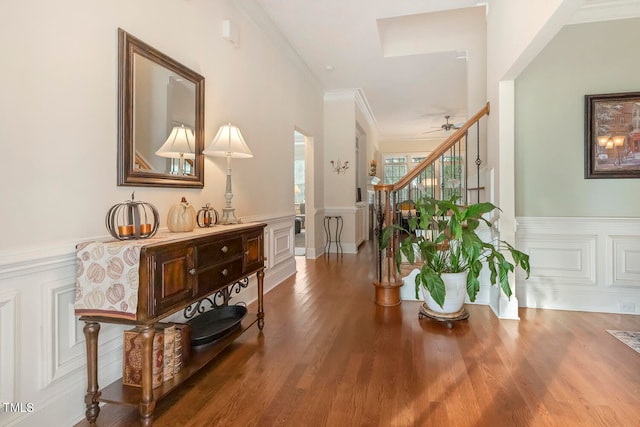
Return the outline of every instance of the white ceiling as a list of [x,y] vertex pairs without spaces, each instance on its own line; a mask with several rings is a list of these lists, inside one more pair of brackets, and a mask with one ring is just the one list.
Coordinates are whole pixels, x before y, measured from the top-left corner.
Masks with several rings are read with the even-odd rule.
[[[444,115],[451,115],[454,123],[462,122],[476,111],[467,111],[467,54],[472,55],[480,40],[485,38],[485,2],[471,0],[256,0],[327,91],[359,88],[367,100],[381,140],[411,140],[429,137],[443,137],[443,132],[425,133],[436,130],[444,123]],[[594,20],[594,10],[613,4],[638,7],[638,0],[586,0],[585,7],[591,15],[583,20]]]

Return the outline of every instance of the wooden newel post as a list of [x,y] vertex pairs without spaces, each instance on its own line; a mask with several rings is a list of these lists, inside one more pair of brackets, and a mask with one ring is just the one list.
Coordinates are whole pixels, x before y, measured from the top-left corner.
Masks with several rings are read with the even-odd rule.
[[[379,272],[374,283],[375,291],[375,295],[374,300],[375,304],[388,307],[391,306],[396,306],[401,303],[400,296],[400,287],[403,282],[397,283],[395,271],[393,269],[394,264],[393,259],[394,249],[396,244],[394,236],[384,251],[380,251],[379,256],[383,258],[378,261]],[[382,192],[381,203],[380,209],[383,209],[384,216],[379,233],[382,233],[382,229],[386,226],[394,223],[393,210],[393,206],[391,198],[391,192],[393,189],[393,185],[374,185],[375,191]]]

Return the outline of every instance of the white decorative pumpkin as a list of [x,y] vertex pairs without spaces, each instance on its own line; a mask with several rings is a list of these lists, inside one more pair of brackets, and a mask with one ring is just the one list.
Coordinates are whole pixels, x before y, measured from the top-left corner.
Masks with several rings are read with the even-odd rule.
[[171,207],[168,214],[167,221],[167,227],[172,232],[188,232],[194,230],[196,223],[196,213],[194,208],[187,202],[185,197],[182,197],[181,202]]

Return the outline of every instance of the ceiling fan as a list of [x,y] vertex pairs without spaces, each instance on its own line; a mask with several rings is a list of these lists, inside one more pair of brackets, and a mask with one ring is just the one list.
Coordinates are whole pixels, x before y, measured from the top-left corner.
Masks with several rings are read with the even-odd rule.
[[449,123],[450,115],[445,115],[444,118],[445,116],[446,123],[442,124],[438,129],[432,131],[424,132],[424,134],[425,134],[442,131],[447,132],[451,131],[453,129],[455,130],[461,128],[463,125],[463,123],[456,124],[452,123]]

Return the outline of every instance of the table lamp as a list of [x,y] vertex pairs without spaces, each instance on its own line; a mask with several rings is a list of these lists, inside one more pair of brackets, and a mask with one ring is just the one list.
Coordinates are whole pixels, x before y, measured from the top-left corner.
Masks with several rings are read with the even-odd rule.
[[219,222],[221,224],[236,224],[238,221],[235,215],[235,209],[231,205],[232,195],[231,174],[231,158],[250,158],[254,156],[246,144],[238,127],[234,126],[230,123],[221,126],[216,136],[202,153],[208,156],[221,157],[227,157],[227,168],[226,189],[225,193],[226,205],[222,210],[222,217]]

